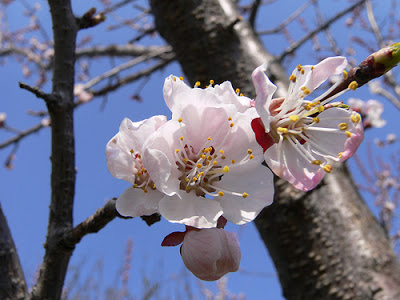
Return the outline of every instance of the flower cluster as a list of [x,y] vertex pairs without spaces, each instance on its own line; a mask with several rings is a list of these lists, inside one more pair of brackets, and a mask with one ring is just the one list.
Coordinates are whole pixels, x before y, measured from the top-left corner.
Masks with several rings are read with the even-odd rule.
[[[273,177],[271,170],[297,188],[305,191],[314,188],[322,178],[324,173],[333,171],[329,160],[343,161],[352,155],[363,139],[363,129],[360,115],[341,103],[331,101],[348,90],[357,88],[353,82],[345,91],[335,92],[336,85],[312,100],[305,99],[331,75],[342,73],[347,63],[341,56],[324,60],[316,66],[299,66],[293,71],[287,96],[273,100],[272,96],[276,89],[265,74],[263,65],[252,73],[257,96],[255,101],[243,96],[228,81],[216,86],[212,80],[207,88],[200,88],[198,82],[193,89],[186,85],[181,77],[169,76],[165,81],[163,93],[166,104],[173,114],[170,120],[163,116],[155,116],[139,122],[124,119],[117,135],[110,140],[106,147],[107,164],[110,172],[114,177],[128,181],[132,185],[118,197],[116,208],[121,215],[134,217],[158,213],[171,222],[186,225],[186,232],[174,232],[164,239],[162,246],[175,246],[181,244],[181,255],[186,266],[197,277],[204,280],[217,280],[227,273],[237,271],[240,261],[240,249],[237,239],[223,228],[227,220],[236,224],[244,224],[253,220],[263,208],[272,203],[274,194]],[[269,168],[263,165],[264,160]]]

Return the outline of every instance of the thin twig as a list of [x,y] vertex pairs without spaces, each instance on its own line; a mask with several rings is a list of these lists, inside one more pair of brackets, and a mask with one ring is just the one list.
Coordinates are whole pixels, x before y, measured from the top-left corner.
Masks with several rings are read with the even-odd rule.
[[249,23],[253,29],[254,27],[255,29],[255,22],[258,10],[260,6],[261,2],[261,0],[254,0],[252,6],[251,5],[251,10],[249,18]]
[[13,144],[17,143],[23,138],[37,132],[43,128],[49,126],[43,122],[40,122],[40,123],[36,125],[31,128],[21,132],[16,136],[5,141],[6,142],[0,143],[0,149],[4,148]]
[[382,48],[387,45],[384,45],[383,43],[383,39],[378,25],[374,16],[372,5],[370,0],[366,0],[366,8],[368,19],[370,23],[372,29],[374,33],[380,48]]
[[287,56],[291,54],[311,38],[320,32],[326,29],[332,24],[339,19],[356,8],[357,7],[365,2],[367,0],[360,0],[354,4],[353,5],[337,14],[324,23],[319,26],[315,29],[309,33],[300,40],[292,45],[282,53],[278,60],[280,63]]

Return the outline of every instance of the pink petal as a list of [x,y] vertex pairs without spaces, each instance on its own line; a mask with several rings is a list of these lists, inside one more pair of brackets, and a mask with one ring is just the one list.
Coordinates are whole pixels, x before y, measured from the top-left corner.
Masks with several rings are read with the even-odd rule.
[[219,279],[226,274],[230,272],[236,272],[239,268],[241,256],[239,243],[233,234],[224,230],[224,229],[213,228],[211,229],[204,229],[197,231],[190,231],[186,233],[182,246],[181,251],[182,258],[185,265],[195,276],[202,280],[209,281],[214,281]]
[[130,187],[123,192],[118,198],[116,204],[116,208],[119,213],[124,216],[136,217],[146,215],[151,215],[154,213],[158,212],[158,205],[163,196],[158,190],[149,189],[146,194],[142,189],[138,188],[134,188]]
[[[312,76],[310,82],[305,85],[312,91],[317,88],[331,76],[333,75],[340,74],[345,69],[347,65],[347,61],[345,57],[338,56],[336,57],[329,57],[325,59],[313,67]],[[307,65],[302,68],[308,67]]]

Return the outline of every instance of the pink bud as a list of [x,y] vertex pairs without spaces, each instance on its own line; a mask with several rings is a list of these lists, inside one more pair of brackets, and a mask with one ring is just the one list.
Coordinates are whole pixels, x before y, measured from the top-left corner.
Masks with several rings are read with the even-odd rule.
[[223,229],[217,228],[211,228],[209,229],[193,230],[186,232],[181,249],[181,256],[186,267],[197,277],[202,280],[209,281],[214,281],[219,279],[226,274],[230,272],[236,272],[239,268],[241,256],[240,247],[238,241],[233,233],[228,232]]

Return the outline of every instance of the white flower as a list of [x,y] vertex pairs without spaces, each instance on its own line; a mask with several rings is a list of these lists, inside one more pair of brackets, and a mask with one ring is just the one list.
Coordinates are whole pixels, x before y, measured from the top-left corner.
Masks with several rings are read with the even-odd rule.
[[212,229],[190,230],[185,234],[182,246],[181,247],[181,256],[186,267],[197,277],[202,280],[209,281],[214,281],[219,279],[226,274],[230,272],[236,272],[239,268],[241,257],[240,247],[235,235],[221,228],[210,228]]
[[165,195],[159,204],[159,211],[167,220],[199,228],[215,227],[218,219],[222,215],[232,223],[243,224],[253,220],[264,207],[272,203],[273,197],[273,177],[271,172],[261,164],[263,157],[262,149],[257,143],[251,127],[251,120],[255,113],[254,108],[250,108],[250,99],[236,95],[229,82],[204,89],[187,87],[180,78],[170,77],[165,81],[164,96],[167,104],[173,113],[172,119],[154,133],[144,144],[143,162],[157,189]]
[[341,73],[347,64],[346,59],[342,57],[332,57],[324,60],[315,66],[304,66],[298,65],[289,78],[290,84],[286,98],[271,99],[277,87],[272,84],[264,72],[266,66],[260,66],[254,71],[252,76],[256,91],[255,107],[261,119],[253,119],[252,125],[258,141],[265,151],[264,156],[267,164],[275,174],[290,182],[293,186],[304,191],[314,188],[321,180],[325,172],[329,173],[333,170],[327,159],[343,161],[353,154],[363,139],[363,130],[360,115],[355,112],[350,112],[340,103],[328,103],[350,89],[356,88],[356,84],[352,83],[347,89],[338,93],[332,94],[337,85],[333,85],[328,91],[310,101],[305,99],[310,94],[332,75]]
[[155,187],[153,181],[147,172],[145,164],[142,159],[143,147],[145,140],[161,126],[166,122],[166,116],[155,116],[139,122],[133,122],[127,118],[122,121],[119,132],[109,141],[106,147],[107,166],[111,174],[115,177],[130,182],[132,186],[124,191],[117,200],[116,207],[117,211],[122,215],[135,217],[145,215],[150,215],[158,211],[158,203],[163,196]]

